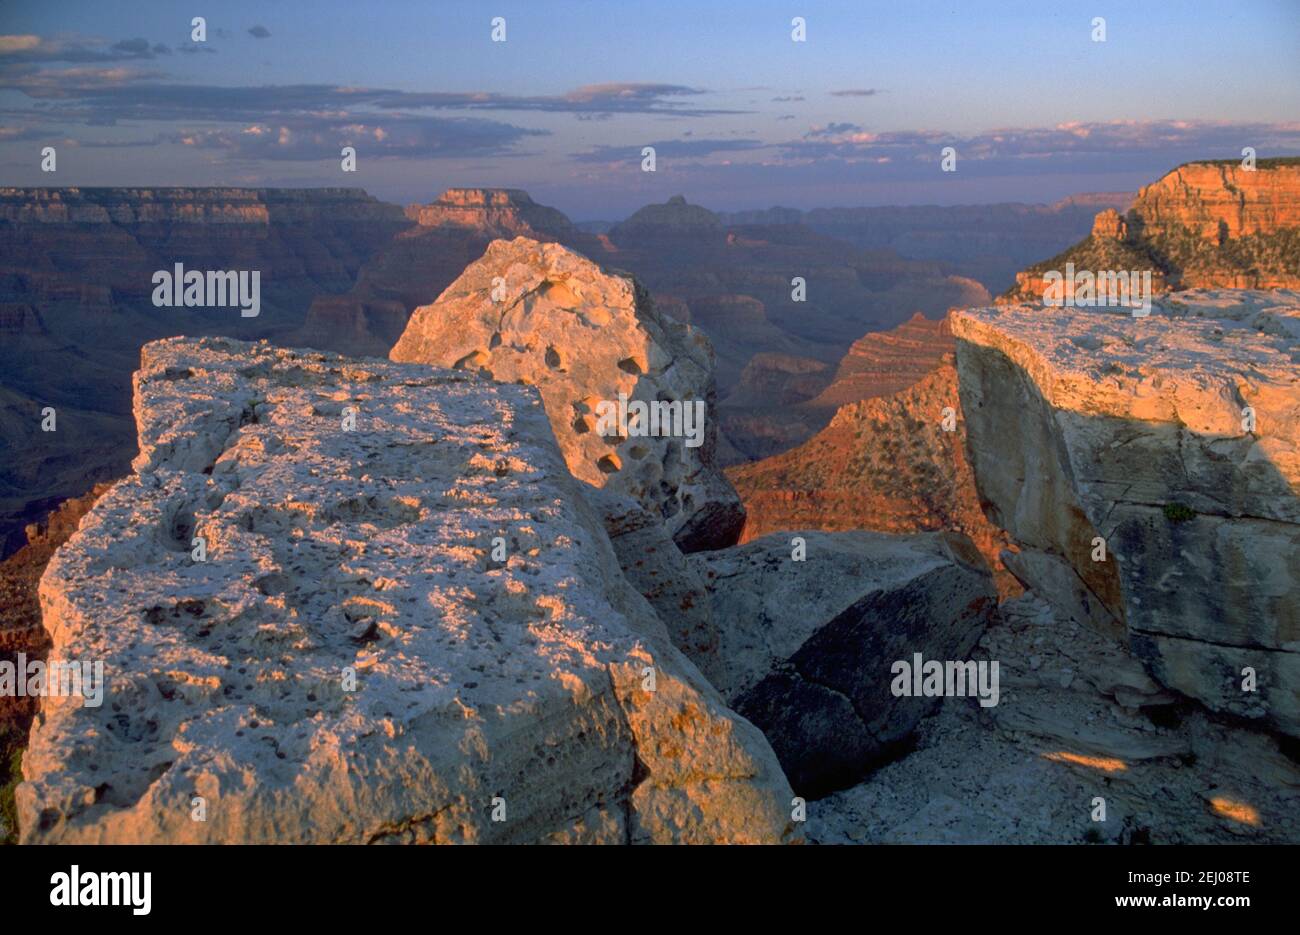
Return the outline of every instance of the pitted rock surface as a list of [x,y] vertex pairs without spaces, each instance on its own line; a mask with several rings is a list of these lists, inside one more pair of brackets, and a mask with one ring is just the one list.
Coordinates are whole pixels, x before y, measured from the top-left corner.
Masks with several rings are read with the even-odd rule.
[[[631,498],[662,519],[683,551],[725,547],[737,541],[745,517],[741,501],[715,463],[717,431],[712,348],[702,332],[657,312],[644,289],[628,274],[607,271],[564,246],[520,238],[496,241],[432,304],[417,309],[390,355],[391,359],[478,372],[499,381],[537,385],[569,469],[580,481]],[[650,403],[705,403],[701,444],[688,446],[681,434],[650,435],[599,430],[599,403],[617,404],[620,395]]]
[[[622,576],[601,523],[564,466],[535,389],[489,383],[471,375],[217,339],[174,339],[147,344],[134,386],[140,449],[133,474],[106,493],[47,567],[39,593],[54,658],[103,661],[108,685],[102,707],[87,707],[76,698],[43,700],[16,794],[24,842],[537,842],[783,841],[798,836],[789,820],[790,789],[765,738],[735,714],[670,642],[658,617]],[[193,560],[194,539],[206,543],[206,561]],[[504,561],[492,555],[496,536],[506,543]],[[199,798],[207,820],[192,819]]]

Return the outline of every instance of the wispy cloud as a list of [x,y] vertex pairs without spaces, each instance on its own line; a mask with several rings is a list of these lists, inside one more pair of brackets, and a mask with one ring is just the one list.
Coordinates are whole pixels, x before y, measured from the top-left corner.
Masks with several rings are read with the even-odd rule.
[[[518,95],[481,91],[426,91],[332,85],[323,83],[243,86],[185,82],[155,68],[153,60],[172,52],[168,47],[139,37],[121,40],[47,39],[36,36],[4,36],[0,38],[0,89],[15,91],[35,103],[30,108],[10,107],[3,113],[24,131],[45,136],[77,126],[139,126],[153,129],[148,139],[219,152],[236,159],[285,161],[323,159],[345,144],[363,145],[370,155],[417,158],[457,158],[520,155],[527,139],[549,136],[552,131],[517,126],[504,120],[477,116],[449,116],[445,111],[571,114],[583,120],[608,120],[621,115],[655,115],[687,118],[739,113],[702,105],[707,90],[685,85],[656,82],[609,82],[586,85],[555,95]],[[696,140],[686,150],[665,144],[672,152],[709,152],[710,143]],[[732,140],[712,144],[718,149],[739,149],[751,145]],[[247,31],[257,38],[269,37],[270,31],[257,24]],[[178,51],[206,48],[201,44],[181,44]]]
[[111,43],[101,40],[66,38],[45,38],[34,35],[1,35],[0,40],[0,66],[15,64],[45,64],[64,63],[77,64],[146,59],[169,53],[171,49],[160,43],[153,43],[143,38],[128,38]]
[[753,139],[693,139],[662,140],[641,144],[625,146],[601,145],[586,151],[571,154],[570,158],[575,162],[594,164],[617,164],[627,162],[640,163],[643,146],[653,146],[657,158],[698,159],[721,153],[734,153],[758,150],[766,145],[762,141]]
[[1092,161],[1109,165],[1117,155],[1160,154],[1171,160],[1238,156],[1243,146],[1253,146],[1260,150],[1293,151],[1300,148],[1300,123],[1244,123],[1201,121],[1155,120],[1151,121],[1067,122],[1048,127],[1002,128],[971,135],[922,130],[871,132],[853,123],[834,123],[812,128],[800,138],[782,143],[777,146],[787,160],[809,161],[937,163],[941,147],[952,146],[966,163],[1026,164],[1050,161],[1056,170],[1073,169]]
[[549,136],[549,131],[519,128],[502,122],[474,118],[413,117],[387,119],[375,122],[298,118],[281,124],[254,124],[238,129],[208,129],[167,134],[163,140],[191,148],[221,151],[235,159],[281,161],[311,161],[334,156],[341,145],[353,145],[367,158],[461,158],[523,155],[515,146],[527,138]]

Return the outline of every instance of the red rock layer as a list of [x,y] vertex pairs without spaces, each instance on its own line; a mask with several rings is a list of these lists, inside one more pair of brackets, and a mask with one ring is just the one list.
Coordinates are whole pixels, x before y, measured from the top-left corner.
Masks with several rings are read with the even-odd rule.
[[[774,532],[803,529],[834,531],[865,529],[895,533],[941,530],[961,531],[971,538],[989,562],[1003,597],[1020,592],[1019,586],[1001,564],[997,554],[1009,544],[1005,533],[990,523],[980,508],[972,471],[966,457],[955,366],[950,356],[917,384],[891,395],[842,406],[827,427],[799,447],[765,460],[728,469],[727,474],[741,496],[748,514],[741,542]],[[943,431],[943,410],[950,406],[958,417],[954,431]]]
[[944,355],[954,353],[955,344],[947,319],[930,320],[918,312],[909,320],[888,331],[872,332],[855,341],[840,364],[833,381],[810,405],[837,407],[864,399],[893,394],[915,383],[938,366]]
[[1134,208],[1142,218],[1148,233],[1157,233],[1179,226],[1189,229],[1203,239],[1217,242],[1223,224],[1229,237],[1274,233],[1280,229],[1300,227],[1300,164],[1263,165],[1253,170],[1244,169],[1240,163],[1189,163],[1172,171],[1156,182],[1140,190]]

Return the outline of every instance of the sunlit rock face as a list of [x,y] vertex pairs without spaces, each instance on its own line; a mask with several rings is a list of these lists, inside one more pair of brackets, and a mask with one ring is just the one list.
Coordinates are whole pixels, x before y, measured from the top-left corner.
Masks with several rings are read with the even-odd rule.
[[789,819],[791,791],[763,735],[733,712],[673,643],[649,604],[624,579],[599,518],[566,468],[535,388],[488,382],[470,374],[218,339],[173,339],[147,344],[134,387],[140,450],[132,475],[105,493],[48,565],[39,592],[53,658],[103,662],[106,683],[102,706],[84,706],[79,698],[46,698],[32,733],[16,798],[24,842],[779,842],[798,835]]
[[[607,271],[563,246],[520,238],[495,242],[432,304],[418,308],[390,355],[392,359],[466,370],[498,380],[537,386],[569,470],[587,484],[626,496],[662,519],[683,551],[722,547],[736,542],[745,516],[738,497],[714,462],[717,432],[711,345],[701,331],[658,313],[647,294],[629,274]],[[622,398],[645,405],[667,404],[681,415],[676,422],[652,424],[647,417],[625,427],[601,420]]]
[[1300,345],[1300,294],[1292,291],[1191,291],[1159,299],[1148,318],[1106,308],[1051,309],[1027,304],[963,310],[953,313],[962,406],[976,483],[993,521],[1010,532],[1020,549],[1007,563],[1035,590],[1075,618],[1102,630],[1122,634],[1159,681],[1218,710],[1254,719],[1294,735],[1300,733]]
[[753,356],[742,372],[739,384],[722,400],[722,430],[728,441],[753,459],[788,451],[824,429],[840,407],[866,399],[888,396],[914,385],[940,365],[945,354],[951,354],[955,345],[946,319],[929,320],[920,313],[890,330],[869,332],[853,342],[836,367],[830,368],[816,360],[764,352]]
[[1156,290],[1223,288],[1248,289],[1300,288],[1300,157],[1261,159],[1250,169],[1238,161],[1193,162],[1177,167],[1152,184],[1142,188],[1123,217],[1112,208],[1097,214],[1090,236],[1051,259],[1036,264],[1017,274],[1016,285],[998,300],[1011,302],[1040,299],[1047,285],[1043,275],[1049,271],[1064,271],[1068,262],[1077,270],[1150,270]]
[[515,189],[453,188],[445,191],[433,203],[411,205],[406,208],[406,216],[423,227],[457,226],[484,232],[495,238],[522,236],[539,237],[544,234],[559,235],[578,235],[568,217],[556,209],[535,203],[526,191]]
[[1149,234],[1186,229],[1202,240],[1217,242],[1222,234],[1232,238],[1273,233],[1288,228],[1300,228],[1300,159],[1260,160],[1256,167],[1248,169],[1239,161],[1189,163],[1179,167],[1140,191],[1134,206]]
[[730,468],[727,472],[747,510],[742,542],[780,531],[806,529],[833,531],[864,529],[895,533],[947,530],[968,535],[994,570],[1000,592],[1006,597],[1020,592],[1019,586],[999,557],[1008,544],[1006,533],[988,520],[981,507],[967,453],[954,358],[950,353],[918,382],[896,393],[840,406],[828,426],[800,446],[763,460]]

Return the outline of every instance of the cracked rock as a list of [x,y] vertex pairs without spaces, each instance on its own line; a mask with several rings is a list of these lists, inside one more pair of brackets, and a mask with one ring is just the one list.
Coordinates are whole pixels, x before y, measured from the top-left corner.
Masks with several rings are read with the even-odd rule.
[[[1300,737],[1300,374],[1294,362],[1300,343],[1300,293],[1289,290],[1189,290],[1159,297],[1146,318],[1113,307],[1056,309],[1024,304],[958,310],[952,317],[969,451],[979,493],[992,520],[1010,533],[1020,550],[1007,565],[1029,587],[1069,618],[1125,641],[1156,681],[1208,706]],[[1152,694],[1146,686],[1128,686],[1125,696]]]
[[[968,538],[955,532],[899,536],[864,531],[829,533],[807,531],[771,534],[741,546],[692,556],[707,584],[719,645],[715,683],[738,711],[766,733],[797,793],[813,798],[852,784],[903,744],[921,719],[934,710],[938,698],[893,696],[891,666],[920,652],[925,660],[964,661],[996,610],[996,592],[988,566]],[[791,538],[804,539],[806,559],[793,561]]]
[[[745,513],[738,496],[715,462],[717,427],[712,347],[704,333],[657,311],[645,290],[629,274],[609,271],[561,245],[520,237],[496,242],[431,304],[418,308],[389,356],[394,360],[469,370],[502,382],[520,382],[537,387],[569,470],[583,482],[633,500],[664,522],[682,551],[723,548],[738,541]],[[598,408],[602,403],[617,405],[621,394],[631,401],[694,410],[697,402],[704,403],[703,425],[689,426],[678,416],[677,428],[655,435],[648,414],[642,432],[599,431]]]
[[[791,790],[764,736],[729,709],[692,663],[675,648],[649,604],[626,582],[598,517],[565,467],[535,389],[487,382],[463,373],[210,338],[174,338],[145,345],[134,398],[141,452],[133,474],[106,492],[49,564],[39,594],[53,658],[102,661],[107,682],[103,705],[90,708],[75,698],[43,698],[15,794],[25,843],[780,842],[800,836],[789,817]],[[511,543],[505,563],[487,562],[497,536]],[[206,540],[206,561],[192,559],[191,539]],[[205,801],[206,821],[192,820],[196,797]],[[343,428],[347,409],[355,410],[355,429]]]

